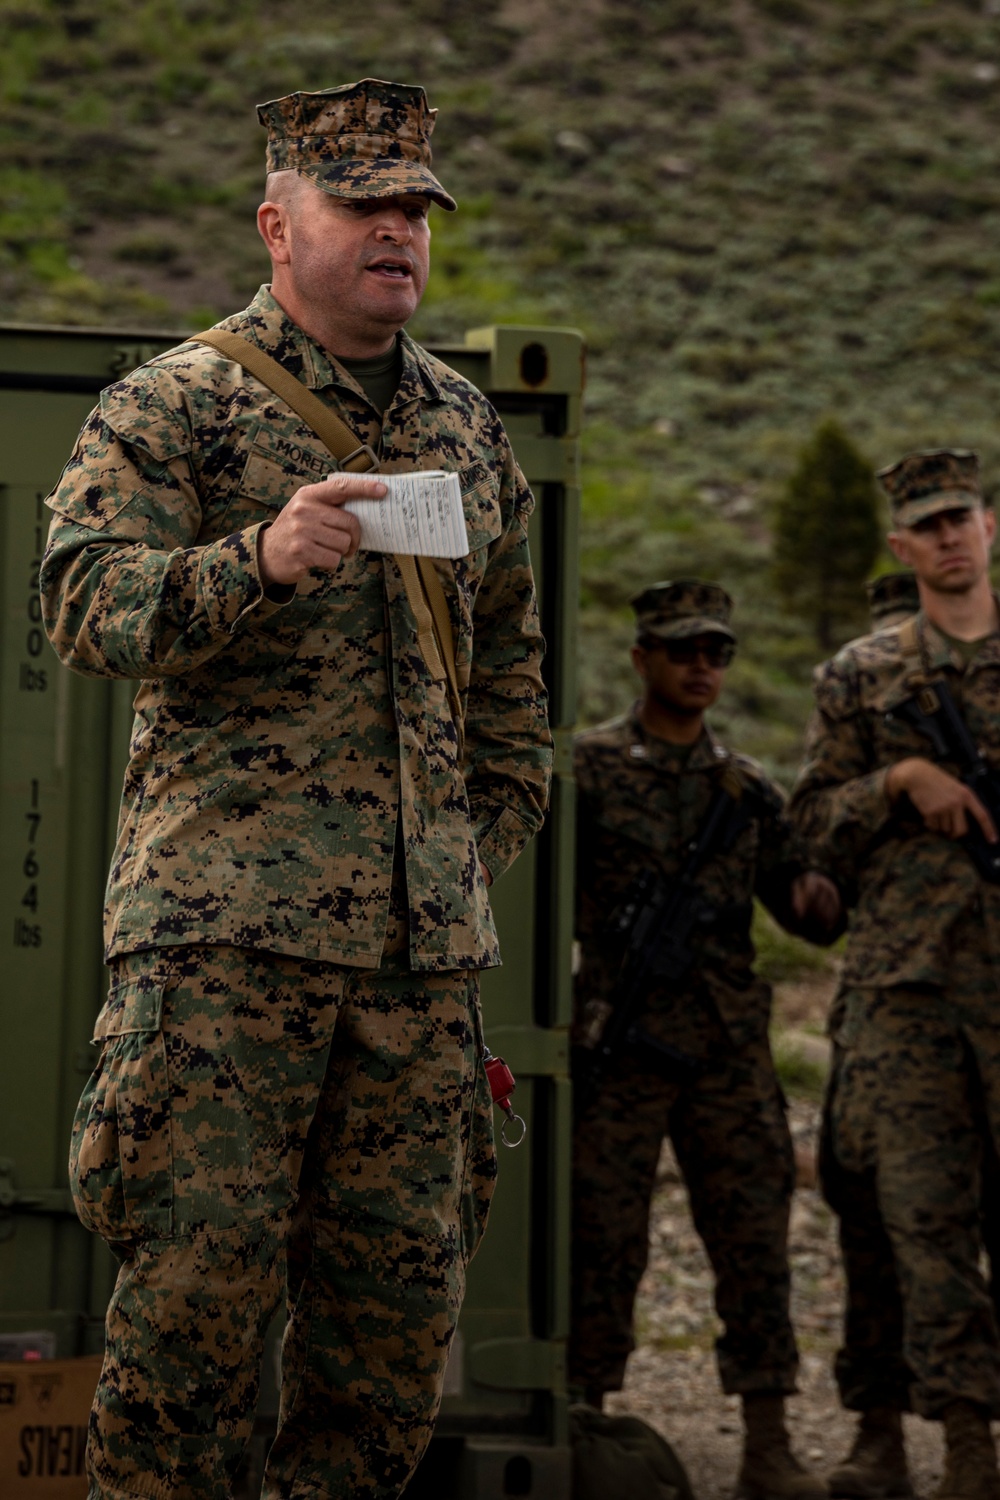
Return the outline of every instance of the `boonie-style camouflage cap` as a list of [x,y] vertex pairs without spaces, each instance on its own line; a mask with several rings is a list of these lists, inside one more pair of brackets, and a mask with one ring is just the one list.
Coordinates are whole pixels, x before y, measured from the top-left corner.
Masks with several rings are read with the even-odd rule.
[[973,450],[938,449],[913,453],[905,456],[896,463],[877,472],[876,476],[889,499],[893,525],[910,527],[929,516],[948,509],[971,508],[983,502],[979,482],[979,458]]
[[919,593],[915,575],[909,571],[900,571],[880,575],[866,584],[866,591],[872,624],[878,626],[888,625],[916,613],[920,607]]
[[730,624],[733,602],[728,593],[719,585],[695,579],[683,579],[652,584],[631,600],[636,616],[637,635],[666,639],[679,639],[705,634],[719,634],[734,642],[736,638]]
[[298,92],[257,106],[258,118],[268,131],[267,172],[296,169],[330,194],[351,198],[385,197],[401,193],[423,193],[449,211],[458,206],[430,170],[432,159],[430,140],[437,112],[429,108],[423,87],[372,79],[365,80],[315,92]]

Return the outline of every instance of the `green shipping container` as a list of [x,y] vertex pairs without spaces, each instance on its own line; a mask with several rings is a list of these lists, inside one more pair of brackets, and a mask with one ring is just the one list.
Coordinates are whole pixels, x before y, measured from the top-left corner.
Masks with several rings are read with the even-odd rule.
[[[115,1265],[107,1249],[76,1222],[67,1186],[66,1161],[72,1111],[94,1058],[88,1039],[104,993],[100,915],[131,722],[132,684],[85,680],[62,669],[44,638],[36,584],[49,516],[43,504],[100,389],[184,336],[0,325],[0,559],[3,611],[0,626],[0,869],[3,1047],[0,1057],[0,1358],[69,1356],[99,1351]],[[462,345],[433,346],[433,352],[482,389],[501,413],[537,501],[531,537],[548,651],[546,671],[557,743],[557,772],[548,826],[493,893],[505,966],[484,976],[483,998],[487,1040],[518,1076],[515,1104],[529,1127],[520,1149],[500,1151],[500,1174],[489,1231],[473,1266],[434,1441],[407,1494],[415,1500],[495,1500],[514,1495],[569,1495],[569,1459],[564,1359],[568,1314],[568,1193],[570,1121],[567,1057],[572,923],[573,797],[569,736],[574,716],[579,491],[578,442],[583,374],[583,340],[575,331],[505,326],[470,331]],[[253,1494],[276,1401],[274,1336],[265,1357],[257,1443],[246,1488]]]

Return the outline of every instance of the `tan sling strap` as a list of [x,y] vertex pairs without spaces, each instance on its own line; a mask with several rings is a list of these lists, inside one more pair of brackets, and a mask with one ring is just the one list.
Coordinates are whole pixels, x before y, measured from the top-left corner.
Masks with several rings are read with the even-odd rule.
[[[253,374],[299,415],[324,443],[341,468],[355,473],[378,469],[378,458],[369,446],[359,443],[356,433],[306,386],[263,350],[237,333],[212,329],[192,336],[189,341],[206,343]],[[416,624],[419,648],[429,672],[436,681],[447,680],[453,715],[461,737],[462,722],[453,633],[446,599],[438,574],[429,558],[393,553]]]
[[899,626],[898,637],[900,648],[908,674],[917,669],[921,669],[923,664],[917,616],[913,615],[909,617]]

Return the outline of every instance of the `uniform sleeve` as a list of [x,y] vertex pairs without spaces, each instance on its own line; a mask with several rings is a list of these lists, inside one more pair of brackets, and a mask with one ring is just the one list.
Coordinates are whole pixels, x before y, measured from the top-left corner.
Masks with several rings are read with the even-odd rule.
[[867,716],[860,704],[856,680],[849,660],[835,659],[817,670],[815,682],[816,705],[807,730],[804,762],[792,794],[788,810],[801,836],[822,853],[833,871],[855,871],[873,842],[883,831],[892,814],[885,787],[887,767],[870,770],[872,755],[867,728]]
[[799,875],[811,870],[827,875],[839,886],[843,899],[846,893],[842,882],[822,851],[809,842],[791,820],[786,809],[784,795],[777,786],[768,781],[760,824],[760,848],[755,879],[755,894],[785,930],[825,947],[837,939],[845,927],[844,919],[833,931],[820,927],[813,918],[799,919],[793,910],[791,897],[793,883]]
[[791,887],[796,877],[809,867],[806,846],[786,816],[784,793],[773,783],[759,773],[759,782],[750,793],[758,809],[759,844],[754,883],[754,894],[786,930],[795,931],[796,922],[791,907]]
[[146,679],[187,673],[219,652],[249,615],[268,615],[282,606],[264,597],[256,554],[260,524],[199,545],[202,511],[192,470],[190,432],[182,400],[173,412],[160,398],[155,405],[121,395],[127,382],[89,417],[48,504],[54,513],[40,578],[45,626],[55,650],[66,665],[86,675]]
[[[575,879],[575,910],[574,933],[581,940],[591,937],[599,926],[596,919],[595,882],[596,873],[594,855],[597,846],[595,794],[594,778],[591,757],[586,741],[577,738],[574,748],[574,772],[576,787]],[[605,911],[603,915],[605,923],[609,914]]]
[[528,548],[527,525],[533,506],[532,496],[508,448],[501,488],[501,508],[507,523],[494,547],[475,601],[473,620],[473,652],[466,712],[466,780],[479,856],[494,878],[502,874],[541,826],[548,803],[553,747],[547,721],[547,697],[540,670],[544,648]]

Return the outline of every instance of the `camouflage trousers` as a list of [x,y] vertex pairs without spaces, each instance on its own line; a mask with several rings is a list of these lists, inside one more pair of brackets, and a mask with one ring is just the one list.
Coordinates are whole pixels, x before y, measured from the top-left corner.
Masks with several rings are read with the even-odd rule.
[[489,1088],[483,1072],[477,977],[474,973],[414,974],[404,967],[405,936],[396,939],[377,972],[228,947],[172,948],[119,958],[95,1035],[104,1050],[77,1109],[70,1168],[79,1216],[114,1246],[123,1261],[107,1315],[106,1355],[91,1420],[88,1456],[92,1500],[224,1500],[253,1427],[264,1336],[277,1308],[286,1305],[278,1431],[268,1459],[263,1496],[376,1500],[400,1494],[430,1437],[470,1259],[484,1227],[495,1173]]
[[[835,1372],[842,1403],[848,1410],[865,1411],[879,1406],[908,1412],[913,1376],[903,1356],[903,1310],[893,1249],[880,1212],[874,1166],[860,1171],[848,1170],[839,1162],[833,1150],[832,1124],[845,1056],[843,1047],[834,1041],[820,1140],[819,1161],[821,1187],[826,1201],[838,1218],[840,1247],[846,1285],[843,1343],[835,1359]],[[982,1240],[991,1264],[989,1289],[996,1316],[1000,1322],[1000,1158],[988,1132],[983,1130],[982,1184],[980,1210]]]
[[572,1297],[569,1372],[572,1383],[594,1390],[620,1390],[632,1340],[634,1298],[647,1263],[650,1207],[663,1137],[670,1136],[688,1189],[694,1222],[715,1272],[715,1306],[725,1329],[716,1346],[721,1383],[727,1393],[794,1391],[798,1359],[789,1314],[788,1218],[793,1184],[793,1155],[783,1104],[766,1041],[750,1052],[716,1062],[694,1081],[681,1087],[620,1057],[578,1119],[574,1135],[572,1229]]
[[965,1012],[951,997],[932,988],[897,988],[851,992],[835,1055],[822,1166],[824,1193],[840,1220],[849,1293],[844,1346],[838,1357],[838,1378],[845,1404],[856,1409],[885,1404],[937,1419],[952,1400],[968,1398],[1000,1417],[1000,1348],[995,1301],[979,1267],[983,1247],[1000,1257],[997,1144],[1000,1139],[1000,1028],[990,1016]]

